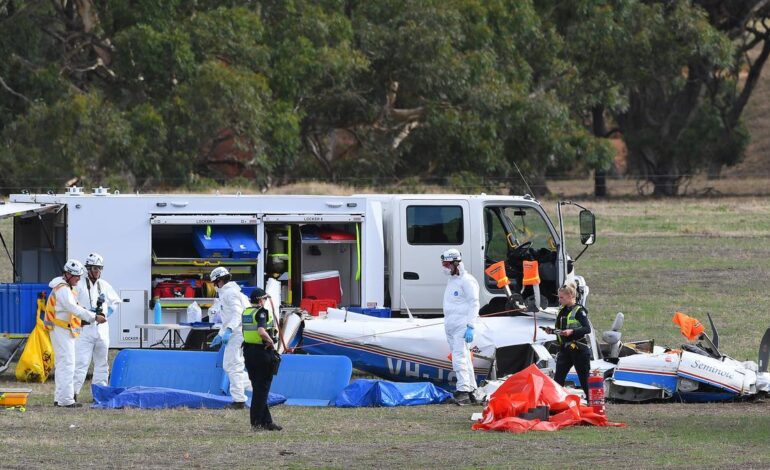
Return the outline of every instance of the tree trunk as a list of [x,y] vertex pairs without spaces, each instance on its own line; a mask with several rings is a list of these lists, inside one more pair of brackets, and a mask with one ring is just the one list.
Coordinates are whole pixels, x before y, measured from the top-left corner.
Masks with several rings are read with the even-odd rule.
[[[593,135],[599,137],[606,138],[608,133],[604,116],[604,108],[601,106],[597,106],[592,109],[593,125]],[[604,198],[608,196],[608,192],[606,182],[606,170],[601,168],[595,168],[594,187],[594,192],[596,197]]]
[[595,196],[599,198],[603,198],[608,196],[608,192],[606,182],[606,171],[602,169],[595,169],[594,186],[594,190]]
[[671,197],[677,195],[681,178],[669,173],[674,173],[671,171],[660,170],[662,171],[656,171],[657,174],[651,175],[648,179],[653,183],[653,196]]

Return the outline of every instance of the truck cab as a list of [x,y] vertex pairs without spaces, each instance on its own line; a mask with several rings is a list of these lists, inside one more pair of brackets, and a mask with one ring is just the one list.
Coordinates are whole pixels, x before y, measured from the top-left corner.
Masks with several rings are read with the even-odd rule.
[[[541,307],[545,309],[558,307],[557,288],[568,281],[575,281],[585,294],[580,301],[586,302],[587,288],[583,279],[574,274],[573,261],[568,257],[563,243],[562,224],[558,228],[552,223],[539,202],[529,196],[490,196],[482,195],[384,195],[367,196],[382,205],[385,246],[386,303],[392,310],[420,315],[441,315],[443,294],[447,281],[440,268],[440,254],[448,248],[458,248],[462,253],[465,267],[479,282],[482,313],[491,313],[506,310],[507,295],[493,279],[485,275],[486,268],[499,261],[504,261],[511,291],[520,294],[532,304],[535,293],[532,287],[523,287],[523,264],[525,260],[538,262],[540,282]],[[580,239],[587,245],[594,242],[593,214],[586,210],[581,215],[586,232]]]

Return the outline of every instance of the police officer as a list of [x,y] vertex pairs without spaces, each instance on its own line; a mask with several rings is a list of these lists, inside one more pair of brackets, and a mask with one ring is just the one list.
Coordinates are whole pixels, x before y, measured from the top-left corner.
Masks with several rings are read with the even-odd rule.
[[[576,285],[569,283],[558,289],[558,297],[561,308],[556,319],[555,326],[558,331],[557,340],[560,347],[556,360],[556,367],[554,379],[557,383],[563,386],[568,372],[574,364],[579,380],[587,400],[589,395],[588,390],[588,381],[590,365],[590,351],[586,336],[591,330],[587,317],[587,310],[581,305],[576,303]],[[554,333],[553,329],[548,328],[547,332]]]
[[250,422],[253,430],[261,430],[280,431],[282,427],[273,422],[267,403],[270,388],[273,376],[273,361],[277,329],[271,312],[263,306],[268,296],[264,290],[258,287],[252,291],[250,298],[252,306],[244,310],[242,318],[243,339],[243,349],[246,369],[253,389],[253,393],[250,410]]

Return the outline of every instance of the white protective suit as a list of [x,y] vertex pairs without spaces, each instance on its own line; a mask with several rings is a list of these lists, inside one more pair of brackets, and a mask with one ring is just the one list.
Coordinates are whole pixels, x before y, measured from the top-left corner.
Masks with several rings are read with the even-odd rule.
[[444,296],[443,305],[445,330],[452,357],[452,364],[457,380],[457,391],[464,392],[471,392],[477,388],[472,361],[469,349],[464,337],[467,325],[473,325],[478,316],[480,306],[479,297],[479,285],[476,279],[466,271],[461,261],[458,265],[459,275],[450,275]]
[[[74,394],[79,394],[86,377],[89,366],[93,357],[94,367],[92,384],[107,385],[109,374],[108,356],[109,344],[109,321],[101,324],[92,323],[83,327],[81,334],[76,340],[76,359],[74,381]],[[80,280],[77,286],[77,299],[79,304],[89,309],[96,307],[99,295],[103,293],[106,299],[102,307],[106,317],[110,308],[116,311],[121,299],[109,283],[100,278],[95,282],[91,281],[88,275],[84,275]]]
[[244,309],[251,306],[249,299],[242,293],[237,283],[230,281],[218,290],[219,299],[211,308],[218,312],[222,320],[222,326],[220,330],[220,336],[228,328],[232,329],[232,334],[225,348],[223,360],[223,368],[228,375],[230,386],[230,394],[234,402],[246,402],[247,398],[244,391],[252,389],[250,380],[246,371],[242,347],[243,337],[241,322]]
[[[66,406],[75,403],[73,386],[76,360],[75,353],[75,338],[71,335],[70,330],[55,325],[50,332],[50,336],[54,350],[55,372],[55,386],[54,401],[60,406]],[[68,285],[55,291],[54,295],[56,300],[55,311],[56,318],[69,323],[71,313],[77,316],[82,320],[94,322],[95,314],[78,304],[75,292]],[[52,279],[48,286],[54,289],[61,284],[67,284],[62,276]]]

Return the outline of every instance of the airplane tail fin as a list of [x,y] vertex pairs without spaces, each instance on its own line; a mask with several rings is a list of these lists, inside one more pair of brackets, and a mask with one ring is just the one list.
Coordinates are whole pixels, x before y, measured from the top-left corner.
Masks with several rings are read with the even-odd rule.
[[765,333],[761,341],[759,350],[758,365],[758,372],[768,372],[768,362],[770,358],[770,328],[768,328]]

